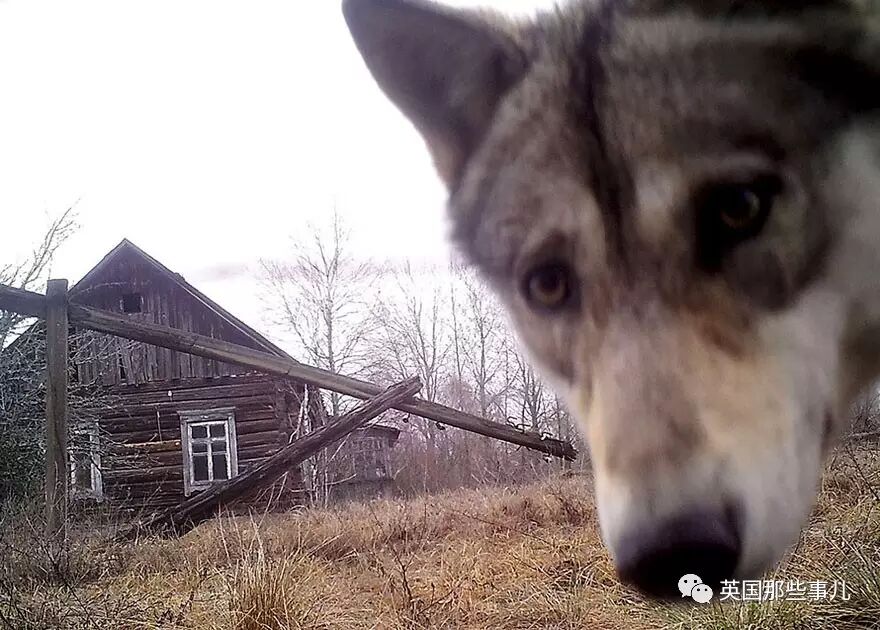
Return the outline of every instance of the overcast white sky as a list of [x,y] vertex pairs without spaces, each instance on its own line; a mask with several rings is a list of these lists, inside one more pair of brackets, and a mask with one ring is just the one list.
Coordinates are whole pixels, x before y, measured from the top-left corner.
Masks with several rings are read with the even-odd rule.
[[[283,256],[298,227],[329,212],[334,203],[353,230],[358,251],[370,256],[446,261],[444,194],[419,136],[378,90],[356,51],[341,16],[339,0],[152,0],[148,3],[117,0],[0,0],[0,263],[12,260],[37,236],[48,220],[75,202],[82,228],[58,258],[53,275],[75,281],[126,236],[251,324],[264,328],[249,271],[260,256]],[[449,0],[459,6],[486,4],[510,13],[529,13],[552,0]]]

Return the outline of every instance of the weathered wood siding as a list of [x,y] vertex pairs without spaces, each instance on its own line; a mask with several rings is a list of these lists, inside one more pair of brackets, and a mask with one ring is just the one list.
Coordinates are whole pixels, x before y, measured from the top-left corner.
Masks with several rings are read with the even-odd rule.
[[[101,413],[99,421],[102,439],[102,467],[104,494],[107,500],[121,507],[150,510],[174,504],[184,500],[183,461],[179,411],[234,407],[239,474],[274,453],[292,437],[303,388],[275,378],[261,375],[252,375],[180,380],[175,382],[115,386],[108,391],[113,400],[112,406]],[[292,471],[283,491],[276,487],[275,494],[296,493],[303,488],[299,471]]]
[[[124,296],[139,296],[141,312],[126,313],[131,320],[161,324],[189,332],[194,332],[256,349],[264,349],[243,331],[237,328],[153,266],[149,261],[134,255],[119,255],[106,262],[98,276],[71,293],[71,299],[80,304],[124,314]],[[112,385],[123,383],[134,384],[166,380],[221,376],[246,373],[246,368],[96,333],[83,333],[74,352],[79,382]]]

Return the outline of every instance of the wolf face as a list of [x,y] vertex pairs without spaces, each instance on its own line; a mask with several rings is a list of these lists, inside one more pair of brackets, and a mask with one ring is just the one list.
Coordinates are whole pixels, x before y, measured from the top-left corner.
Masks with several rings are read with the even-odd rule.
[[344,13],[358,47],[379,85],[421,132],[450,193],[449,208],[456,242],[504,302],[534,363],[565,398],[589,440],[602,534],[622,578],[652,595],[675,594],[680,575],[694,572],[708,582],[757,575],[774,564],[796,537],[814,502],[822,461],[852,398],[877,374],[880,355],[880,247],[880,40],[877,19],[844,2],[675,1],[581,2],[526,22],[509,23],[491,14],[451,10],[415,0],[344,0]]

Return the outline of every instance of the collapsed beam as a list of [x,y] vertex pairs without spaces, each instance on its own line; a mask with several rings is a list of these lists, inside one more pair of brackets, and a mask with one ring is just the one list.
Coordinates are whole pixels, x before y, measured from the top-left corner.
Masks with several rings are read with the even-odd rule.
[[[156,324],[133,321],[122,315],[81,305],[69,303],[68,314],[70,323],[79,327],[249,368],[266,373],[291,378],[317,387],[364,400],[380,394],[384,389],[375,384],[300,363],[287,357],[278,356],[217,339]],[[395,409],[444,424],[573,461],[577,455],[576,449],[568,442],[525,431],[436,403],[415,398],[393,405]],[[46,297],[40,294],[0,285],[0,310],[8,310],[34,317],[45,317]]]

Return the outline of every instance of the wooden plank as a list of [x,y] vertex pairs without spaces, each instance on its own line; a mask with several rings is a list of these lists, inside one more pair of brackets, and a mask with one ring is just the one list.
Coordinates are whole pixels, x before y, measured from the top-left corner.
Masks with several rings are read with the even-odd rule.
[[[152,453],[167,452],[176,452],[179,454],[181,450],[181,439],[169,439],[169,440],[140,443],[111,445],[108,449],[110,456],[124,457],[134,455],[148,455]],[[113,457],[114,461],[117,458]]]
[[194,400],[178,403],[172,396],[171,401],[162,403],[140,405],[130,404],[123,404],[125,411],[133,417],[155,415],[157,411],[162,415],[182,410],[197,410],[219,406],[227,407],[246,408],[245,406],[259,412],[264,411],[271,411],[272,397],[267,395],[258,396],[244,396],[221,399],[222,405],[218,404],[217,400],[208,401]]
[[156,442],[180,439],[180,430],[179,421],[177,427],[173,429],[162,429],[161,436],[158,428],[154,427],[138,431],[115,433],[109,435],[109,441],[114,442],[120,445],[135,444],[141,444],[151,442]]
[[[169,389],[175,391],[227,385],[242,385],[259,383],[276,377],[262,374],[221,377],[196,377],[188,379],[182,379],[169,388],[169,383],[164,381],[144,383],[131,386],[125,385],[112,388],[111,393],[118,395],[133,395],[152,392],[159,392],[163,394]],[[148,347],[156,347],[148,343]]]
[[210,517],[217,509],[274,482],[291,468],[298,465],[322,449],[340,440],[357,428],[403,400],[410,398],[420,390],[422,384],[417,377],[394,385],[371,399],[361,403],[335,421],[289,445],[245,473],[191,497],[180,504],[172,507],[150,519],[141,522],[123,533],[123,538],[129,538],[145,530],[169,530],[179,535],[184,533],[200,522]]
[[[168,384],[160,391],[141,391],[120,392],[116,394],[126,403],[149,404],[160,404],[169,402],[167,391],[172,391],[172,402],[184,402],[196,400],[205,400],[222,399],[234,397],[246,397],[261,396],[268,397],[273,394],[272,383],[243,383],[239,385],[220,385],[213,387],[209,386],[193,388],[179,388]],[[262,401],[273,400],[270,398],[261,398]]]
[[93,331],[85,331],[89,334],[88,341],[89,344],[88,357],[89,379],[84,382],[90,384],[97,383],[99,375],[98,368],[99,368],[98,361],[99,351],[98,340],[99,334]]
[[104,472],[103,477],[106,483],[111,484],[141,483],[153,481],[178,481],[181,485],[181,489],[183,489],[183,468],[181,463],[176,465],[156,466],[143,469],[139,468],[118,470],[110,469]]
[[151,344],[145,344],[144,346],[146,350],[146,363],[145,367],[146,381],[149,382],[156,380],[158,371],[157,356],[157,347]]
[[[378,394],[382,389],[377,385],[310,366],[288,359],[194,333],[182,333],[166,326],[135,322],[117,314],[79,305],[69,304],[69,316],[72,321],[85,328],[239,365],[264,372],[302,381],[316,387],[327,389],[357,398],[364,399]],[[519,429],[421,399],[412,399],[394,407],[399,410],[452,426],[566,459],[575,460],[578,451],[568,442]],[[38,310],[41,297],[37,294],[17,291],[15,299],[4,299],[4,294],[0,292],[0,309],[7,308],[6,304],[13,303]]]
[[129,473],[137,471],[146,471],[164,469],[170,466],[180,466],[182,462],[182,455],[180,451],[162,451],[153,453],[111,457],[111,464],[103,467],[105,479],[122,479],[133,476]]
[[283,445],[265,443],[267,444],[260,444],[244,447],[238,447],[239,464],[257,458],[263,458],[271,456],[278,452]]
[[135,365],[132,359],[132,351],[131,344],[127,343],[120,339],[117,345],[117,350],[120,356],[122,366],[125,372],[126,379],[120,378],[120,382],[124,382],[129,384],[133,384],[137,381],[134,373],[135,369]]
[[[100,425],[102,430],[109,434],[127,433],[150,429],[160,428],[164,431],[179,428],[179,419],[177,414],[166,412],[160,414],[158,420],[155,413],[151,414],[144,414],[136,416],[100,416]],[[120,413],[117,408],[110,413]]]
[[255,433],[272,431],[276,430],[274,420],[269,419],[261,420],[263,419],[240,423],[236,419],[236,432],[239,437]]
[[153,481],[155,482],[116,484],[106,484],[104,488],[107,496],[112,500],[119,498],[132,497],[167,496],[178,496],[178,503],[183,497],[183,487],[182,482],[168,481]]
[[256,433],[238,434],[237,441],[239,448],[257,445],[270,445],[276,448],[286,443],[284,439],[284,434],[274,429],[268,431]]
[[67,305],[68,295],[68,281],[60,279],[48,280],[46,300],[46,350],[47,372],[46,405],[45,518],[47,537],[53,538],[60,534],[66,536],[66,523],[69,497],[68,486],[68,435],[67,430],[68,400],[68,330],[69,326]]

